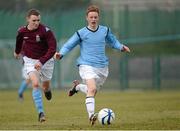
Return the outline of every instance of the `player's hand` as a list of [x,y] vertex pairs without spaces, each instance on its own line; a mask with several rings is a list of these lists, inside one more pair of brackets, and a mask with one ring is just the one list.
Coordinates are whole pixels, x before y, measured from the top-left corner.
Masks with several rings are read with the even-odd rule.
[[18,53],[14,52],[14,56],[16,59],[20,59],[21,55],[22,54],[16,54]]
[[130,50],[127,46],[123,45],[123,49],[120,51],[125,52],[130,52]]
[[59,52],[56,52],[54,55],[54,59],[59,60],[63,57]]
[[38,61],[35,65],[34,67],[38,72],[42,67],[42,63]]

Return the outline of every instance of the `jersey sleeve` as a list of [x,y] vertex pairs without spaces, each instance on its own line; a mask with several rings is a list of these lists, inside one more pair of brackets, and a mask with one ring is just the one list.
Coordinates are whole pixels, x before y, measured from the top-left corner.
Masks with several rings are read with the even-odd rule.
[[23,35],[21,31],[19,29],[16,36],[16,40],[15,53],[18,54],[21,52],[21,51],[23,43]]
[[117,39],[115,35],[111,32],[110,28],[108,28],[107,32],[106,41],[109,46],[110,44],[110,47],[121,50],[123,49],[123,44],[120,43]]
[[46,36],[45,34],[47,45],[48,43],[48,50],[46,54],[39,59],[39,61],[43,64],[51,58],[52,58],[56,51],[56,47],[57,45],[55,37],[52,31],[50,30],[46,30]]
[[73,49],[81,40],[79,34],[78,36],[78,32],[74,33],[74,34],[62,47],[59,52],[60,52],[60,54],[64,56],[65,55]]

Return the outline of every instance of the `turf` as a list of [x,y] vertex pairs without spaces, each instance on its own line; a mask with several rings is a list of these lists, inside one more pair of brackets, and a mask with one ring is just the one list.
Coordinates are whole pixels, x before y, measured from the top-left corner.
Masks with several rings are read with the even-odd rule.
[[143,92],[132,92],[128,91],[124,92],[116,91],[102,91],[97,94],[96,99],[96,111],[97,111],[105,107],[111,108],[115,112],[116,118],[113,124],[108,126],[102,126],[97,122],[93,127],[89,125],[85,105],[85,95],[79,93],[72,97],[68,97],[66,92],[59,90],[53,90],[53,98],[51,102],[47,101],[43,96],[44,105],[47,121],[42,124],[37,121],[37,113],[34,107],[31,95],[31,91],[29,90],[24,94],[25,98],[23,102],[18,101],[17,96],[17,91],[13,90],[0,90],[0,130],[18,130],[23,129],[30,130],[28,129],[43,130],[140,130],[176,130],[180,129],[180,91],[165,91],[157,92],[153,91]]

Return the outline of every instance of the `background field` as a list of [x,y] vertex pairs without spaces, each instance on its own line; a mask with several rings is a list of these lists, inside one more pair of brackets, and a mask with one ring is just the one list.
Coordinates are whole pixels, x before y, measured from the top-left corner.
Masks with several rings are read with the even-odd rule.
[[155,130],[171,130],[171,129],[175,130],[180,129],[180,92],[176,91],[160,91],[162,92],[152,91],[141,92],[135,91],[118,92],[112,91],[102,91],[97,94],[96,99],[96,111],[100,110],[101,108],[108,107],[112,109],[115,113],[116,119],[112,125],[108,126],[101,126],[98,122],[92,127],[90,126],[88,121],[84,103],[84,96],[81,92],[71,98],[67,96],[66,92],[59,90],[53,90],[53,99],[49,102],[44,99],[44,104],[47,120],[46,122],[42,124],[37,121],[37,115],[33,103],[30,89],[25,94],[25,99],[22,103],[17,100],[17,90],[1,90],[0,93],[1,98],[0,101],[0,130],[8,129],[12,130],[17,129],[40,129],[47,130],[52,129],[77,130],[81,129],[84,130],[88,129],[95,130],[109,130],[120,129],[124,130],[129,129],[140,129],[144,130],[148,129]]

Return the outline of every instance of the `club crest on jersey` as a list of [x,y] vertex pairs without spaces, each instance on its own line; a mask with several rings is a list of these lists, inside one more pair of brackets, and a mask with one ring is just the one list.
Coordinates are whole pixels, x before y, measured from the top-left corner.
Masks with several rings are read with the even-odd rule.
[[36,42],[40,42],[40,37],[37,33],[36,38]]
[[28,39],[29,37],[24,36],[24,40]]

